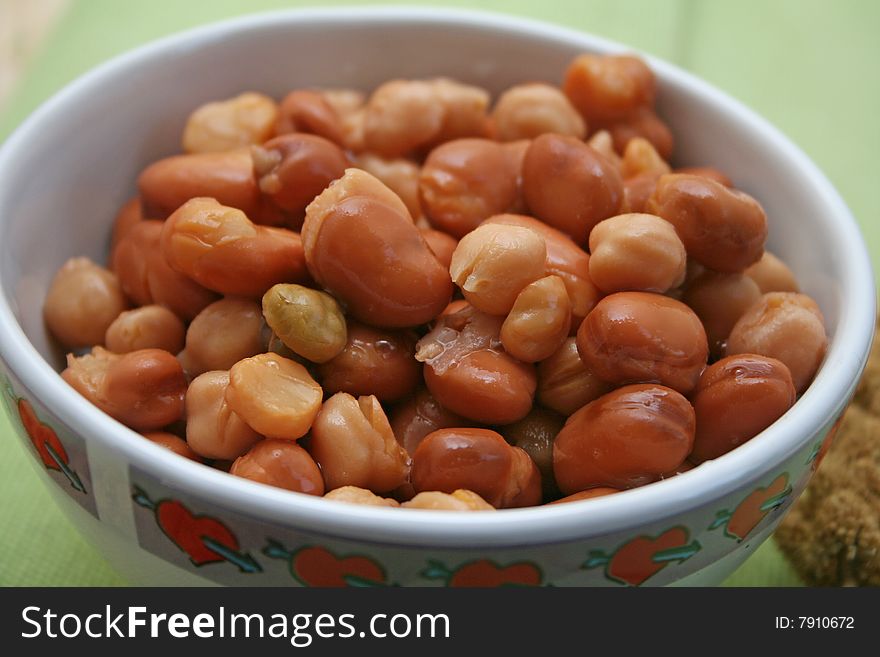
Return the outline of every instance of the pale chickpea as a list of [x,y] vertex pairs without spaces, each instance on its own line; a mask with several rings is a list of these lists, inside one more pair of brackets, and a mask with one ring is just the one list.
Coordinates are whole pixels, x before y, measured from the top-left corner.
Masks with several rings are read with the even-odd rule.
[[165,307],[157,305],[150,305],[122,312],[107,329],[104,341],[105,346],[111,351],[117,353],[125,353],[147,348],[157,348],[175,354],[183,349],[186,329],[183,323],[175,314]]
[[494,511],[494,507],[473,491],[463,489],[459,489],[449,493],[434,491],[427,491],[419,493],[410,500],[401,504],[401,508],[449,511]]
[[239,361],[229,371],[230,380],[225,397],[231,409],[256,431],[270,438],[298,439],[307,433],[320,408],[323,394],[321,387],[301,364],[272,353],[265,353]]
[[622,168],[622,158],[615,149],[613,138],[610,132],[606,130],[598,130],[590,136],[586,143],[597,152],[608,160],[614,166],[619,170]]
[[357,399],[346,393],[338,393],[326,401],[318,414],[312,427],[310,445],[311,454],[320,465],[327,487],[333,489],[343,486],[356,486],[367,489],[375,493],[387,493],[406,483],[409,474],[410,458],[396,440],[386,416],[375,396],[362,396]]
[[737,322],[731,331],[727,343],[726,354],[757,354],[778,360],[789,368],[796,392],[800,395],[807,389],[825,356],[828,340],[825,329],[823,316],[816,302],[807,295],[791,292],[772,292],[763,295]]
[[106,331],[128,304],[117,276],[85,257],[69,259],[56,273],[49,287],[43,306],[43,315],[50,332],[67,348],[87,347],[103,344]]
[[644,138],[652,144],[658,153],[664,160],[669,161],[674,147],[674,139],[671,131],[665,122],[659,118],[652,108],[644,107],[631,114],[614,120],[603,121],[593,120],[590,125],[597,130],[605,130],[610,134],[616,151],[622,154],[631,140],[637,138]]
[[612,387],[603,381],[583,362],[578,353],[575,337],[568,337],[558,350],[539,364],[538,371],[537,398],[542,405],[566,416],[570,415],[583,406],[609,391]]
[[738,273],[728,274],[706,270],[687,285],[684,289],[682,299],[699,317],[706,331],[711,354],[716,357],[724,353],[726,340],[737,321],[761,298],[761,292],[757,284],[748,276]]
[[264,296],[262,301],[263,315],[267,323],[277,337],[291,350],[312,362],[322,363],[330,360],[339,354],[345,346],[347,333],[345,317],[337,302],[328,294],[293,284],[279,284],[272,287]]
[[490,116],[495,138],[501,141],[513,141],[521,139],[530,139],[545,133],[553,133],[573,136],[583,140],[586,134],[586,124],[581,116],[561,90],[551,85],[543,83],[529,83],[510,87],[499,97]]
[[343,486],[326,493],[323,498],[354,504],[382,507],[399,507],[400,503],[393,499],[381,497],[366,489],[355,486]]
[[306,450],[297,444],[287,440],[265,439],[256,443],[243,455],[237,458],[229,470],[230,474],[268,485],[295,492],[318,496],[322,496],[325,489],[321,473],[316,463]]
[[350,89],[322,89],[320,94],[333,110],[338,118],[342,139],[341,145],[354,154],[365,150],[364,125],[366,96],[363,92]]
[[546,276],[524,287],[517,297],[511,310],[502,326],[500,337],[505,351],[512,356],[524,362],[535,362],[543,360],[553,354],[561,345],[568,335],[571,323],[571,304],[563,280],[557,276]]
[[668,174],[671,170],[669,166],[658,153],[652,143],[642,137],[637,137],[630,140],[626,145],[621,163],[621,172],[625,180],[626,179],[641,175],[649,174],[657,176]]
[[765,250],[760,260],[746,269],[744,274],[754,280],[762,294],[770,292],[799,292],[799,286],[793,273],[784,262],[772,253]]
[[463,237],[453,253],[449,271],[453,281],[460,287],[466,299],[476,308],[489,314],[502,315],[509,313],[517,297],[524,287],[544,276],[547,251],[544,239],[537,232],[523,227],[500,224],[483,224]]
[[624,214],[604,220],[595,226],[590,234],[589,243],[591,253],[589,266],[590,278],[600,290],[606,293],[634,290],[664,292],[681,284],[684,280],[686,264],[686,251],[672,224],[659,217],[648,214]]
[[251,92],[247,92],[227,100],[206,103],[195,110],[188,118],[182,138],[183,150],[189,153],[195,153],[227,151],[238,147],[262,143],[271,137],[278,117],[278,106],[274,100],[262,94]]
[[202,457],[192,450],[186,441],[174,434],[162,431],[146,432],[142,434],[146,439],[190,460],[201,463],[203,461]]
[[244,359],[258,354],[264,351],[264,342],[262,334],[262,315],[260,305],[249,299],[234,297],[226,297],[208,306],[195,318],[187,329],[185,343],[185,369],[190,376],[195,376],[210,370],[228,370],[236,363]]
[[583,54],[573,60],[566,71],[563,89],[572,103],[587,120],[612,120],[625,117],[640,109],[652,106],[656,92],[656,82],[653,72],[641,58],[633,55],[604,55]]
[[405,158],[396,158],[386,159],[372,153],[361,153],[355,159],[356,165],[378,179],[392,191],[397,194],[405,204],[411,216],[415,218],[422,216],[422,211],[419,198],[419,180],[420,168],[418,164]]
[[242,420],[230,407],[225,398],[230,379],[228,371],[210,371],[200,375],[191,382],[186,393],[186,435],[189,446],[197,453],[204,457],[213,459],[232,460],[238,458],[264,437]]

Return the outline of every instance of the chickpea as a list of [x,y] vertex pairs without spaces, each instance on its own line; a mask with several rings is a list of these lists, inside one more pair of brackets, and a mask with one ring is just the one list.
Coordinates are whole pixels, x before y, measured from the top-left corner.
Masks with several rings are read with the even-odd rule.
[[614,141],[610,132],[606,130],[599,130],[592,134],[586,143],[597,152],[604,157],[619,170],[622,168],[622,158],[615,149]]
[[420,229],[423,237],[429,248],[441,264],[448,269],[451,264],[452,256],[458,244],[457,240],[446,233],[428,228],[430,229]]
[[488,216],[507,211],[518,199],[518,173],[515,168],[515,156],[498,143],[484,139],[460,139],[440,145],[431,152],[422,167],[419,179],[419,190],[421,206],[432,225],[460,239],[475,228]]
[[530,139],[546,133],[553,133],[572,136],[582,140],[586,134],[586,123],[564,94],[556,87],[543,83],[530,83],[510,87],[499,97],[490,116],[495,138],[501,141],[514,141],[520,139]]
[[161,349],[175,354],[183,349],[186,329],[183,323],[175,314],[165,307],[157,305],[150,305],[123,312],[107,327],[104,342],[105,346],[114,353],[124,353],[149,348]]
[[179,455],[199,463],[204,461],[197,453],[193,451],[185,441],[172,433],[158,431],[156,432],[147,432],[142,435],[152,442],[157,444]]
[[410,460],[406,452],[397,442],[382,407],[375,396],[361,396],[357,399],[346,393],[337,393],[328,399],[315,419],[311,434],[310,450],[316,461],[320,464],[327,487],[333,489],[343,486],[356,486],[367,489],[375,493],[386,493],[406,483],[409,474]]
[[734,188],[732,180],[723,172],[716,168],[708,166],[697,166],[693,167],[684,167],[676,169],[674,173],[702,176],[710,179],[729,188]]
[[545,272],[546,252],[545,240],[536,232],[524,227],[501,224],[484,224],[464,236],[459,242],[453,254],[449,270],[453,280],[461,289],[466,299],[476,308],[489,314],[502,315],[509,313],[517,297],[524,287],[544,276]]
[[377,329],[350,321],[347,328],[347,337],[343,349],[331,360],[318,365],[317,375],[327,393],[347,392],[352,395],[375,395],[380,401],[389,402],[400,398],[411,392],[419,382],[421,367],[414,357],[416,335],[407,331],[393,331]]
[[568,335],[571,323],[571,305],[564,282],[557,276],[546,276],[526,286],[517,297],[512,309],[502,325],[500,336],[505,351],[512,356],[524,362],[535,362],[543,360],[553,354],[561,345]]
[[186,435],[189,446],[199,455],[212,459],[233,460],[245,453],[263,437],[234,412],[226,401],[226,394],[230,380],[229,371],[208,371],[194,378],[186,392]]
[[306,207],[333,181],[342,176],[348,164],[345,154],[336,144],[319,136],[294,133],[277,137],[260,146],[252,147],[254,170],[261,191],[272,203],[289,216],[289,222],[295,229],[302,225]]
[[274,284],[285,282],[303,282],[307,275],[302,243],[298,234],[288,230],[254,225],[241,210],[224,206],[209,198],[196,198],[186,202],[165,221],[161,237],[162,253],[170,266],[205,287],[223,294],[260,298]]
[[254,444],[247,453],[237,458],[230,469],[230,474],[268,485],[295,492],[318,496],[323,496],[325,488],[321,473],[316,463],[306,450],[297,444],[287,440],[265,439]]
[[578,330],[577,339],[578,352],[585,363],[602,380],[616,385],[640,382],[658,382],[686,395],[694,388],[707,361],[708,347],[705,330],[696,314],[683,303],[661,295],[641,292],[620,292],[609,296],[600,301]]
[[556,436],[565,424],[565,418],[555,413],[536,406],[522,420],[498,429],[508,443],[524,450],[530,457],[537,467],[541,475],[543,499],[551,499],[559,495],[553,470],[553,443]]
[[69,354],[67,358],[67,367],[61,374],[62,378],[90,402],[118,421],[138,431],[150,431],[159,429],[176,421],[182,416],[187,382],[180,364],[171,354],[157,349],[144,349],[121,355],[111,353],[96,345],[90,353],[80,357]]
[[623,187],[624,198],[621,208],[622,214],[635,213],[645,213],[648,201],[655,189],[659,176],[653,173],[644,173],[624,180]]
[[596,399],[572,415],[556,437],[554,444],[554,470],[559,488],[566,496],[595,487],[630,488],[656,481],[661,475],[679,466],[689,454],[694,443],[695,415],[691,404],[681,394],[663,385],[627,385]]
[[166,218],[186,202],[195,197],[208,197],[216,199],[219,203],[240,209],[249,216],[256,216],[261,206],[261,196],[256,178],[253,174],[253,161],[249,148],[239,148],[230,151],[179,155],[162,159],[148,166],[138,177],[138,190],[147,215],[156,218]]
[[563,86],[564,91],[574,106],[587,120],[613,120],[628,116],[640,109],[652,106],[656,93],[656,81],[653,73],[642,59],[633,55],[601,55],[583,54],[573,60],[566,71]]
[[364,93],[358,90],[342,88],[334,89],[323,89],[319,92],[324,99],[339,117],[344,118],[353,113],[363,110],[366,101],[366,97]]
[[620,489],[608,487],[595,487],[566,496],[548,503],[549,504],[557,504],[573,502],[605,496],[621,492]]
[[132,227],[144,219],[141,204],[140,198],[136,196],[128,200],[120,209],[114,221],[111,240],[111,252]]
[[684,280],[686,268],[686,251],[672,224],[654,215],[633,213],[621,215],[607,219],[596,225],[590,234],[590,277],[599,289],[607,293],[631,290],[638,290],[662,293],[681,284]]
[[422,211],[419,198],[419,184],[420,166],[414,162],[403,158],[385,159],[372,153],[362,153],[357,156],[356,161],[357,166],[375,177],[397,195],[405,204],[411,216],[415,218],[422,216]]
[[186,372],[192,377],[211,370],[227,370],[240,361],[264,352],[264,342],[262,334],[262,313],[259,305],[250,299],[227,297],[209,305],[193,320],[186,332],[185,347]]
[[527,453],[521,449],[510,445],[496,432],[484,429],[467,428],[440,429],[428,435],[420,444],[413,457],[411,480],[416,492],[433,491],[452,493],[460,488],[472,491],[496,508],[532,506],[538,504],[541,498],[541,480],[539,471]]
[[278,107],[274,100],[262,94],[252,92],[248,92],[226,100],[207,103],[199,107],[189,116],[182,137],[183,150],[189,153],[218,152],[231,150],[238,147],[262,143],[271,137],[278,114]]
[[647,205],[648,212],[662,217],[672,223],[685,246],[689,255],[710,269],[726,272],[739,272],[760,259],[767,234],[767,220],[762,208],[753,198],[742,192],[731,190],[716,182],[705,177],[680,174],[670,174],[661,177]]
[[442,407],[436,399],[425,388],[420,388],[417,392],[397,405],[394,409],[389,419],[394,434],[398,441],[411,456],[415,451],[422,439],[429,434],[439,429],[463,426],[467,423],[464,418]]
[[655,113],[651,108],[644,108],[629,116],[610,121],[596,121],[592,122],[593,127],[600,130],[606,130],[611,136],[616,152],[624,153],[627,145],[633,139],[641,137],[650,142],[663,160],[670,161],[674,146],[674,139],[670,129]]
[[458,489],[450,494],[436,491],[428,491],[419,493],[410,500],[401,504],[401,508],[410,508],[445,511],[491,511],[496,509],[473,491]]
[[762,294],[770,292],[800,292],[799,287],[793,272],[777,256],[765,250],[760,260],[747,268],[743,273],[754,280]]
[[343,486],[326,493],[323,498],[344,502],[369,506],[386,507],[399,507],[400,503],[393,499],[381,497],[368,490],[354,486]]
[[446,306],[453,292],[449,275],[431,251],[399,197],[367,172],[349,168],[344,176],[319,195],[307,209],[302,235],[306,261],[315,280],[344,304],[355,319],[378,326],[393,327],[411,327],[430,321]]
[[583,406],[610,391],[611,387],[596,376],[592,369],[586,366],[579,355],[575,338],[569,336],[557,351],[539,364],[538,371],[537,396],[540,403],[548,408],[566,416],[570,415]]
[[737,322],[731,331],[727,343],[727,355],[750,353],[774,358],[785,364],[790,371],[797,394],[803,393],[809,385],[824,358],[828,341],[824,325],[824,318],[816,302],[806,295],[792,292],[772,292],[763,295]]
[[49,287],[43,306],[43,316],[50,331],[65,347],[72,348],[91,346],[103,343],[106,331],[120,313],[127,308],[128,304],[117,276],[85,257],[69,259],[56,273]]
[[682,301],[690,307],[701,320],[706,331],[711,353],[716,357],[723,354],[728,336],[738,320],[762,295],[755,281],[743,274],[727,274],[707,270],[690,282],[684,290]]
[[790,372],[784,364],[772,358],[748,354],[727,357],[708,367],[702,375],[693,396],[693,403],[696,415],[696,435],[690,459],[697,464],[719,457],[746,442],[768,427],[786,412],[796,402],[796,393]]
[[584,143],[572,137],[546,134],[534,139],[523,162],[523,190],[526,203],[537,218],[569,235],[577,244],[584,244],[593,227],[600,221],[618,213],[623,199],[623,180],[614,165]]
[[291,133],[304,133],[313,134],[328,140],[340,146],[344,146],[345,142],[341,119],[335,108],[328,100],[324,93],[315,90],[305,89],[299,89],[291,92],[285,96],[280,105],[278,117],[275,124],[275,136]]
[[659,154],[651,142],[641,137],[634,137],[626,145],[621,163],[621,173],[624,179],[646,174],[652,174],[658,177],[670,173],[671,169]]
[[265,353],[239,361],[229,371],[230,380],[224,397],[230,408],[255,430],[269,438],[296,439],[306,435],[321,406],[323,394],[321,387],[301,364],[272,353]]
[[296,353],[313,362],[322,363],[332,359],[342,351],[346,344],[346,325],[345,318],[339,306],[331,296],[319,291],[292,284],[279,284],[272,287],[263,297],[263,314],[267,323],[284,344]]
[[440,132],[428,146],[433,146],[440,143],[467,137],[487,137],[489,125],[487,113],[490,97],[486,90],[475,86],[464,84],[448,78],[439,77],[431,81],[436,99],[444,110],[444,119]]

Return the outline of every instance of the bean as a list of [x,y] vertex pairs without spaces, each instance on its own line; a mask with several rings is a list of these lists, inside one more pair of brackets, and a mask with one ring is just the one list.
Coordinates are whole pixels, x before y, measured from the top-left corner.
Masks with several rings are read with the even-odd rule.
[[369,506],[386,507],[399,507],[400,505],[395,499],[381,497],[368,490],[354,486],[343,486],[326,493],[323,498],[344,502]]
[[706,166],[696,166],[692,167],[682,167],[675,170],[674,173],[694,175],[705,177],[715,181],[729,188],[733,188],[734,186],[732,181],[725,173],[714,167]]
[[346,393],[337,393],[327,400],[316,418],[312,428],[310,450],[316,461],[320,464],[327,487],[333,489],[343,486],[356,486],[367,489],[375,493],[386,493],[406,483],[409,474],[410,460],[406,452],[397,442],[382,408],[376,396],[361,396],[357,399]]
[[623,154],[630,141],[636,138],[643,138],[650,142],[664,161],[670,160],[674,147],[674,139],[670,128],[649,108],[642,108],[631,115],[619,119],[608,121],[594,121],[591,126],[598,130],[606,130],[611,136],[616,152]]
[[659,176],[653,173],[645,173],[626,179],[623,184],[624,199],[621,208],[621,213],[625,214],[630,213],[645,213],[648,201],[655,189]]
[[618,489],[609,487],[595,487],[566,496],[548,503],[551,504],[555,504],[566,503],[607,496],[615,493],[622,492]]
[[282,342],[296,353],[313,362],[320,363],[326,362],[337,356],[345,347],[347,339],[346,321],[342,311],[336,301],[329,294],[292,284],[279,284],[274,286],[263,296],[262,307],[265,320]]
[[505,351],[512,356],[524,362],[535,362],[543,360],[553,354],[561,345],[568,335],[571,323],[571,305],[563,280],[557,276],[547,276],[528,285],[520,292],[509,314],[502,325],[500,336]]
[[716,357],[723,355],[727,338],[738,320],[761,296],[760,289],[752,279],[744,274],[727,274],[706,270],[685,287],[682,299],[699,317],[706,331],[711,353]]
[[671,169],[659,154],[651,142],[641,137],[634,137],[626,145],[621,163],[621,174],[625,180],[639,175],[652,174],[658,177],[662,175],[670,173]]
[[190,376],[195,376],[211,370],[227,370],[240,361],[264,352],[264,342],[262,334],[262,315],[260,307],[257,303],[249,299],[234,297],[227,297],[207,306],[192,322],[186,332],[185,347],[185,369]]
[[598,130],[592,134],[586,142],[593,149],[608,160],[613,166],[619,170],[622,168],[622,158],[615,148],[615,144],[611,133],[607,130]]
[[414,219],[423,216],[419,198],[419,181],[420,169],[419,165],[408,159],[400,158],[386,159],[371,153],[360,153],[356,159],[356,165],[375,177],[397,195],[405,204],[410,214]]
[[786,412],[796,402],[796,392],[789,369],[778,360],[755,355],[744,354],[726,357],[708,367],[703,374],[693,396],[693,403],[696,414],[696,435],[690,459],[697,464],[719,457],[746,442],[768,427]]
[[452,256],[458,244],[457,240],[446,233],[437,230],[421,228],[420,231],[429,248],[443,267],[448,269],[451,263]]
[[141,349],[152,348],[160,349],[175,354],[183,349],[186,329],[183,323],[175,314],[165,307],[157,305],[148,305],[121,313],[108,327],[103,342],[108,349],[115,353],[125,353]]
[[510,87],[500,95],[490,116],[494,137],[501,141],[513,141],[521,139],[530,139],[546,133],[569,135],[582,140],[586,134],[586,123],[564,94],[556,87],[542,83],[529,83]]
[[278,114],[278,107],[274,100],[262,94],[251,92],[247,92],[230,99],[206,103],[190,114],[183,132],[182,140],[183,150],[189,153],[220,152],[243,146],[262,143],[271,137]]
[[242,418],[234,412],[226,400],[226,393],[230,382],[229,371],[208,371],[194,378],[186,392],[186,435],[188,444],[196,453],[211,459],[233,460],[246,453],[253,445],[262,440],[263,436],[246,424]]
[[553,469],[553,444],[556,436],[562,428],[565,422],[565,418],[553,412],[536,406],[523,419],[498,429],[508,443],[525,451],[536,465],[541,475],[543,499],[551,499],[557,496],[559,492],[555,480]]
[[641,292],[620,292],[609,296],[600,301],[578,330],[577,339],[578,352],[585,363],[602,380],[617,385],[641,382],[656,382],[686,394],[694,388],[707,361],[708,347],[705,331],[697,315],[683,303],[660,295]]
[[298,89],[287,94],[281,102],[274,132],[276,136],[291,133],[304,133],[313,134],[324,138],[340,146],[345,146],[345,138],[341,118],[334,107],[323,92],[307,89]]
[[111,240],[111,252],[132,227],[144,219],[141,204],[140,198],[136,196],[128,200],[120,209],[114,221]]
[[615,390],[588,404],[570,417],[554,441],[554,470],[560,490],[567,495],[595,487],[630,488],[656,481],[660,475],[678,467],[685,459],[693,446],[695,430],[695,411],[684,397],[672,389],[657,385],[630,385]]
[[656,81],[653,73],[642,59],[633,55],[601,55],[583,54],[573,60],[566,71],[563,86],[564,92],[577,110],[588,120],[612,120],[628,116],[638,110],[653,105],[656,92]]
[[743,273],[754,280],[762,294],[770,292],[800,292],[796,278],[788,266],[772,253],[765,251],[760,260],[747,268]]
[[508,210],[508,212],[515,213],[528,213],[523,194],[522,176],[523,164],[526,154],[531,144],[531,140],[524,139],[515,141],[502,143],[502,147],[509,166],[513,169],[516,177],[516,192],[515,199]]
[[399,442],[411,456],[425,436],[439,429],[461,426],[467,424],[464,418],[442,407],[438,401],[425,388],[420,388],[411,396],[399,403],[393,410],[389,419],[394,435]]
[[449,494],[435,491],[428,491],[419,493],[410,500],[401,504],[401,508],[410,508],[445,511],[490,511],[496,509],[473,491],[458,489]]
[[172,433],[159,431],[155,432],[146,432],[142,435],[152,442],[157,444],[185,458],[201,463],[203,460],[197,453],[193,451],[185,441]]
[[85,257],[69,259],[52,278],[43,306],[43,315],[50,332],[66,347],[73,348],[103,344],[106,331],[120,313],[127,308],[128,304],[117,276]]
[[245,454],[237,458],[230,469],[230,474],[268,485],[295,492],[318,496],[324,495],[324,484],[321,473],[316,463],[306,450],[295,443],[286,440],[266,439],[258,442]]
[[538,365],[537,398],[542,405],[567,417],[583,406],[609,391],[611,387],[599,378],[584,362],[579,356],[575,338],[569,336],[563,343],[558,350]]

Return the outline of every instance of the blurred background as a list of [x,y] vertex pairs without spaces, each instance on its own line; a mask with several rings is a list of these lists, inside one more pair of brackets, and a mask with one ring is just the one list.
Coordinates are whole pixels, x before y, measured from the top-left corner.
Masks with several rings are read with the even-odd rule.
[[[422,3],[431,5],[500,11],[548,21],[615,39],[636,50],[664,58],[696,74],[747,104],[782,130],[813,159],[842,194],[859,221],[873,255],[880,258],[880,196],[872,186],[878,177],[877,153],[880,148],[880,79],[874,67],[880,60],[880,2],[873,0],[533,0],[475,0]],[[114,55],[161,36],[201,24],[246,13],[289,7],[376,4],[359,0],[311,2],[272,0],[39,0],[0,0],[0,141],[38,105],[73,78]],[[13,437],[6,416],[0,416],[0,585],[120,585],[125,584],[79,536],[57,510],[31,470],[31,460]],[[766,543],[727,582],[728,586],[799,585],[798,577],[771,540]]]

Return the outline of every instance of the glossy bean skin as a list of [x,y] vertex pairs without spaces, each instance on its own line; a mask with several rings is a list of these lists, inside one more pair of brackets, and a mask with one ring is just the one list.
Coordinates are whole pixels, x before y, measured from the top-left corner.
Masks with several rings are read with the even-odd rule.
[[645,213],[648,202],[656,187],[659,175],[650,172],[625,179],[623,185],[623,192],[624,196],[621,211],[623,214],[632,213]]
[[371,153],[360,153],[355,160],[357,167],[366,171],[378,179],[399,197],[405,204],[411,216],[417,218],[423,215],[419,198],[419,184],[420,166],[413,161],[403,158],[386,159]]
[[506,353],[523,362],[535,362],[543,360],[553,354],[561,345],[568,335],[571,322],[571,305],[564,282],[557,276],[547,276],[527,285],[518,295],[510,312],[505,319],[501,329],[500,338]]
[[421,206],[433,226],[459,239],[474,229],[489,216],[508,211],[518,198],[518,173],[513,164],[510,155],[501,144],[485,139],[472,139],[449,141],[432,150],[422,167],[419,177],[419,194]]
[[546,134],[533,140],[523,162],[523,191],[526,204],[537,218],[569,235],[578,244],[584,244],[592,228],[600,221],[618,213],[623,200],[623,180],[618,170],[606,159],[584,143],[572,137]]
[[500,95],[491,113],[492,131],[495,138],[505,142],[533,138],[546,133],[569,135],[582,140],[586,134],[586,123],[564,94],[556,87],[543,83],[529,83],[510,87]]
[[541,498],[541,480],[539,471],[529,456],[522,450],[507,443],[502,436],[490,429],[454,428],[436,431],[426,437],[418,447],[413,458],[411,481],[417,493],[432,491],[451,493],[459,489],[471,490],[497,509],[537,505]]
[[530,139],[525,139],[502,143],[502,146],[509,165],[514,170],[516,177],[516,197],[508,212],[515,213],[527,213],[527,208],[523,197],[522,180],[522,172],[525,156],[531,143]]
[[144,219],[141,205],[141,201],[138,196],[134,196],[123,205],[118,212],[115,218],[112,232],[110,249],[112,253],[116,246],[126,233],[135,225]]
[[229,371],[208,371],[194,378],[186,392],[186,435],[189,446],[197,453],[207,458],[226,460],[233,460],[244,454],[255,444],[264,438],[231,409],[226,400],[226,392],[229,385]]
[[590,278],[599,289],[606,293],[636,290],[661,293],[678,286],[684,281],[687,253],[672,224],[654,215],[630,213],[616,216],[602,221],[593,228],[589,236],[590,256]]
[[235,363],[264,351],[262,332],[262,314],[259,304],[249,299],[237,297],[226,297],[208,306],[193,319],[186,332],[185,349],[181,359],[189,376],[195,376],[211,370],[229,370]]
[[414,357],[416,335],[407,331],[394,331],[373,328],[356,322],[348,321],[346,345],[334,358],[317,366],[316,373],[324,389],[329,394],[344,392],[354,395],[374,395],[382,402],[394,401],[410,393],[418,384],[421,374],[421,367]]
[[192,450],[186,442],[186,441],[171,433],[159,431],[154,432],[146,432],[142,435],[147,439],[183,457],[199,463],[203,462],[202,457]]
[[674,173],[694,175],[705,177],[715,181],[729,188],[735,187],[732,181],[724,172],[714,167],[708,166],[694,166],[692,167],[682,167],[675,170]]
[[543,499],[551,499],[559,495],[553,470],[553,442],[565,423],[565,418],[551,411],[535,406],[527,416],[517,422],[501,427],[499,431],[508,443],[525,451],[536,465],[541,475]]
[[566,416],[570,415],[588,403],[610,391],[611,386],[599,378],[591,369],[587,367],[579,355],[575,338],[569,336],[552,355],[541,362],[538,367],[537,399],[544,406]]
[[43,317],[50,332],[67,348],[87,347],[103,343],[107,329],[128,305],[119,280],[115,274],[96,264],[87,258],[79,257],[66,261],[52,279],[43,306]]
[[429,434],[439,429],[463,426],[468,423],[464,418],[446,409],[424,388],[420,388],[414,395],[401,401],[393,410],[389,419],[395,437],[409,454],[413,455],[420,442]]
[[711,354],[716,357],[723,355],[727,338],[738,320],[761,296],[761,292],[757,284],[749,277],[744,274],[727,274],[706,270],[687,285],[684,289],[682,300],[695,312],[702,322],[706,332]]
[[121,355],[114,354],[95,346],[90,353],[80,357],[68,354],[67,367],[61,374],[62,378],[89,401],[116,420],[138,431],[153,431],[169,425],[182,417],[184,409],[184,397],[187,387],[187,382],[182,369],[174,356],[161,350],[151,349],[140,350]]
[[235,460],[230,470],[230,474],[264,484],[295,492],[318,496],[324,495],[324,484],[320,470],[314,460],[307,451],[297,444],[286,440],[266,439],[258,442],[246,453]]
[[442,266],[448,269],[451,263],[452,256],[458,244],[457,240],[446,233],[437,230],[429,229],[420,229],[423,237],[430,249]]
[[161,234],[161,249],[166,261],[176,271],[190,278],[204,287],[226,295],[242,296],[260,299],[269,288],[278,283],[305,282],[307,274],[302,242],[298,234],[288,230],[256,225],[240,210],[222,205],[210,198],[195,198],[185,203],[166,220]]
[[630,488],[656,481],[661,475],[679,466],[692,450],[695,432],[695,412],[687,399],[672,389],[660,385],[642,384],[622,387],[601,397],[582,408],[570,417],[554,441],[554,470],[557,483],[563,494],[568,495],[595,487]]
[[800,292],[796,277],[786,264],[773,254],[765,250],[760,260],[747,268],[744,273],[757,284],[762,294],[770,292]]
[[333,489],[343,486],[356,486],[367,489],[375,493],[388,493],[407,482],[410,466],[410,459],[407,453],[397,442],[384,412],[375,396],[362,396],[357,399],[346,393],[338,393],[327,400],[316,418],[311,433],[310,452],[320,465],[327,487]]
[[271,138],[278,115],[278,107],[274,100],[262,94],[251,92],[246,92],[233,98],[207,103],[194,110],[188,119],[182,137],[183,151],[190,153],[219,152],[228,151],[238,147],[261,143]]
[[615,493],[622,492],[618,489],[609,487],[595,487],[566,496],[548,503],[549,504],[557,504],[573,502],[607,496]]
[[674,147],[674,138],[671,131],[664,121],[657,116],[653,109],[645,107],[628,116],[619,119],[608,121],[593,121],[592,126],[599,130],[606,130],[610,135],[616,151],[623,154],[627,146],[633,139],[642,138],[650,142],[660,156],[666,161],[670,160]]
[[305,133],[317,135],[340,146],[345,145],[345,137],[340,116],[324,94],[317,90],[305,89],[297,89],[287,94],[280,103],[278,116],[275,126],[275,136],[291,133]]
[[115,353],[125,353],[147,348],[156,348],[175,354],[183,349],[186,331],[184,324],[172,311],[160,305],[150,305],[122,312],[110,325],[105,334],[104,343],[107,349]]
[[736,273],[761,259],[767,234],[767,218],[762,208],[753,198],[742,192],[730,189],[708,178],[682,174],[670,174],[661,177],[647,205],[648,212],[662,217],[674,225],[689,255],[707,267],[718,271]]
[[367,172],[350,169],[308,206],[302,233],[306,262],[315,280],[335,297],[346,305],[351,316],[368,324],[387,327],[408,327],[426,323],[442,311],[452,295],[452,284],[448,273],[431,251],[399,197]]
[[708,358],[708,345],[705,331],[697,315],[683,303],[661,295],[641,292],[622,292],[605,297],[588,316],[578,330],[577,339],[578,351],[585,364],[603,380],[616,385],[641,382],[656,382],[685,394],[695,387]]
[[433,491],[421,492],[408,501],[399,505],[403,508],[449,511],[493,511],[494,507],[473,491],[461,489],[448,493]]
[[731,331],[727,343],[727,355],[751,353],[777,359],[788,367],[798,395],[803,393],[809,385],[824,358],[828,342],[823,316],[816,302],[806,295],[792,292],[771,292],[763,295],[737,322]]
[[566,70],[563,89],[574,106],[588,120],[612,120],[627,116],[642,108],[652,106],[656,93],[656,83],[653,72],[641,58],[631,55],[601,55],[583,54],[574,59]]
[[786,412],[796,402],[796,391],[788,368],[781,362],[771,358],[748,354],[727,357],[711,365],[705,370],[693,395],[693,404],[696,415],[696,431],[694,444],[689,459],[697,464],[719,457],[746,442],[768,427]]
[[347,340],[347,331],[345,317],[337,302],[329,294],[292,284],[279,284],[271,288],[262,298],[263,315],[268,325],[284,344],[296,353],[312,362],[321,363],[326,362],[337,356],[345,347]]

